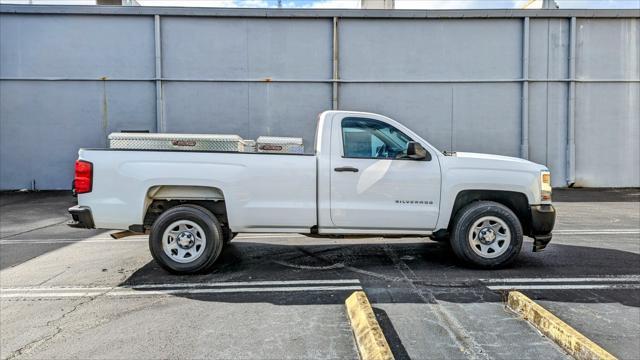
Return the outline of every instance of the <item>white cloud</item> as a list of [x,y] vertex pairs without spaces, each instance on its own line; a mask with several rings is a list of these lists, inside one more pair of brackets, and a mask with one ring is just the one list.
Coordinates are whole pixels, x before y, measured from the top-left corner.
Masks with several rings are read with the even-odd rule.
[[505,8],[516,8],[521,7],[529,1],[527,0],[395,0],[395,7],[398,9],[460,9]]
[[360,8],[360,0],[282,0],[282,8],[322,8],[326,9],[337,8]]
[[[524,7],[530,0],[395,0],[395,8],[398,9],[503,9],[519,9]],[[640,8],[640,0],[555,0],[561,8]],[[287,1],[283,1],[283,7],[314,8],[360,8],[360,0],[291,0]]]
[[136,0],[141,6],[160,6],[183,7],[231,7],[260,8],[275,7],[276,3],[273,0],[270,2],[266,0]]
[[311,3],[308,7],[313,8],[360,8],[360,0],[318,0],[320,1],[315,1]]
[[[231,7],[236,8],[240,7],[253,8],[277,7],[277,0],[136,0],[141,6],[180,7]],[[0,0],[0,3],[47,5],[95,5],[97,0]]]
[[[398,9],[522,9],[530,0],[395,0],[395,7]],[[640,8],[640,0],[555,0],[560,8],[571,9],[585,8],[588,9],[608,9],[627,8],[636,9]],[[543,0],[537,0],[540,4],[534,4],[534,8],[539,8]]]
[[640,0],[556,0],[560,8],[600,8],[607,9],[605,8],[614,9],[640,9]]
[[95,5],[97,0],[0,0],[0,4],[17,4],[24,5],[28,4],[37,5]]
[[145,6],[159,6],[182,7],[238,7],[238,6],[235,0],[136,0],[140,5]]
[[238,5],[238,7],[257,8],[265,8],[274,6],[276,4],[271,4],[265,0],[246,0],[238,2],[239,1],[235,0]]

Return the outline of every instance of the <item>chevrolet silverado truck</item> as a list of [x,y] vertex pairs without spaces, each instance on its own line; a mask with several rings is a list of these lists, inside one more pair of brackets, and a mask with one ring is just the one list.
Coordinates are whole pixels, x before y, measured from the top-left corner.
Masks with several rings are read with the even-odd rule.
[[331,236],[424,237],[450,242],[453,252],[465,263],[478,268],[500,268],[512,262],[520,252],[524,236],[533,237],[533,251],[543,250],[551,239],[555,218],[555,210],[551,203],[551,175],[546,167],[520,158],[473,153],[439,151],[417,134],[396,121],[378,114],[347,111],[325,111],[318,116],[314,154],[253,153],[216,151],[191,151],[111,149],[80,149],[75,168],[74,189],[79,204],[69,209],[72,227],[118,229],[149,234],[149,248],[154,259],[166,270],[180,274],[202,272],[212,267],[226,244],[238,233],[300,233],[315,237]]

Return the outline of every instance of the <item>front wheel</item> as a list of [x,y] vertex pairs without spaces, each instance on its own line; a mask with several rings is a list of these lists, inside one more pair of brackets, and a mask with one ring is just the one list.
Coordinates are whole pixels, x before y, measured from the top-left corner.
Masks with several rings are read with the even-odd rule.
[[178,274],[187,274],[205,271],[211,267],[220,254],[223,246],[223,234],[219,223],[213,214],[205,208],[200,206],[188,204],[171,208],[160,215],[155,221],[151,229],[149,240],[149,245],[152,256],[161,267],[168,271]]
[[459,211],[455,218],[451,236],[451,242],[452,248],[457,257],[466,262],[480,268],[498,268],[506,266],[515,259],[521,250],[523,239],[523,232],[521,224],[517,216],[507,207],[499,203],[487,201],[479,201],[468,205]]

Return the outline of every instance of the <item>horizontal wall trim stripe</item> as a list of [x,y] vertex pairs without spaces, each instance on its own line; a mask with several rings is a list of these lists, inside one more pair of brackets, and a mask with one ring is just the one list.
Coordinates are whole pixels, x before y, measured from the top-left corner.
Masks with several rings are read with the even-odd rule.
[[582,18],[640,18],[640,10],[630,9],[553,9],[549,10],[491,9],[449,10],[405,10],[401,9],[387,10],[337,9],[268,9],[246,8],[205,8],[183,7],[102,6],[60,5],[20,5],[2,4],[0,8],[0,13],[38,14],[123,15],[151,16],[155,15],[180,16],[249,17],[264,18],[346,18],[387,19],[391,18],[404,19],[490,18],[569,18],[573,17]]
[[340,83],[507,83],[530,82],[566,82],[589,83],[640,83],[640,79],[530,79],[288,79],[266,78],[246,78],[234,79],[212,78],[157,78],[153,77],[145,78],[89,77],[0,77],[0,81],[163,81],[186,82],[243,82],[268,83],[272,82],[277,83],[331,83],[335,82]]

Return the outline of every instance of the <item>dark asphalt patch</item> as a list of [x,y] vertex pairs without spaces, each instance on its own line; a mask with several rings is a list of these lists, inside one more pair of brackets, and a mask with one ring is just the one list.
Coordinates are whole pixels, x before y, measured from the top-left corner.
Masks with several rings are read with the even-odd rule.
[[640,188],[553,188],[553,201],[556,202],[640,202]]
[[523,252],[511,268],[496,270],[481,270],[462,267],[447,245],[428,241],[415,243],[361,244],[337,246],[329,245],[278,245],[244,241],[240,242],[232,241],[224,251],[211,273],[187,276],[172,275],[160,269],[155,262],[150,262],[131,275],[122,285],[133,285],[149,283],[194,282],[216,281],[220,276],[239,275],[233,279],[252,280],[268,280],[272,279],[291,280],[302,277],[312,279],[334,279],[357,278],[364,284],[378,285],[401,284],[407,282],[396,270],[393,260],[385,253],[385,249],[392,249],[417,276],[412,282],[425,286],[442,287],[463,287],[480,285],[481,279],[493,279],[523,277],[574,277],[640,274],[640,255],[624,251],[560,244],[552,244],[547,251],[540,253]]

